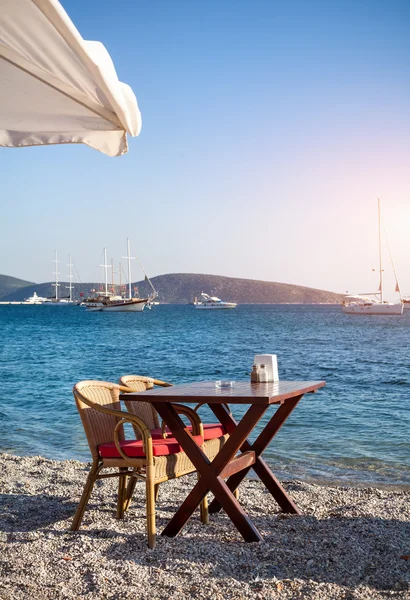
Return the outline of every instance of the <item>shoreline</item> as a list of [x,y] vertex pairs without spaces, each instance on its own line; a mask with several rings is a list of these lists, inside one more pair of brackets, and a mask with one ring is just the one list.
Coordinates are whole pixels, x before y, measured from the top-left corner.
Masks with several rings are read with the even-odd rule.
[[[56,461],[36,456],[28,457],[0,453],[0,530],[0,558],[3,577],[0,581],[0,599],[24,600],[75,599],[84,595],[90,600],[129,598],[176,600],[194,597],[224,599],[306,598],[311,600],[410,598],[410,541],[410,490],[386,490],[374,487],[329,486],[293,480],[283,482],[302,511],[302,516],[284,515],[259,481],[248,478],[240,488],[240,502],[263,536],[264,543],[246,544],[224,513],[211,516],[210,525],[202,526],[196,513],[177,538],[158,537],[157,548],[148,550],[145,528],[145,497],[143,484],[138,483],[130,509],[122,522],[115,519],[116,482],[106,480],[96,484],[80,532],[68,531],[88,470],[88,464],[74,460]],[[157,508],[157,527],[159,533],[197,480],[194,475],[161,484]]]
[[[312,475],[305,471],[293,472],[299,467],[306,464],[305,460],[299,462],[295,461],[294,468],[290,467],[285,471],[279,466],[273,467],[278,464],[275,458],[268,455],[266,460],[274,470],[281,481],[301,481],[315,485],[324,486],[350,488],[364,488],[379,489],[389,491],[410,491],[410,483],[398,483],[378,481],[363,478],[363,479],[356,478],[351,474],[352,470],[345,467],[334,467],[341,470],[344,469],[348,474],[343,476],[343,478],[338,478],[336,474],[327,476],[319,476]],[[40,456],[47,460],[61,462],[73,460],[85,464],[91,464],[87,458],[81,456],[72,458],[64,457],[55,458],[34,454],[23,454],[16,450],[16,453],[10,449],[2,450],[0,446],[0,456],[7,455],[23,458],[30,458]],[[253,479],[257,479],[256,475],[251,471],[247,478]],[[322,463],[313,463],[317,465],[322,466]],[[360,471],[363,475],[366,471]],[[373,475],[375,471],[370,471]],[[88,448],[86,452],[88,456]]]
[[323,487],[334,487],[350,489],[367,489],[397,492],[410,492],[410,485],[406,484],[401,485],[378,482],[356,482],[352,481],[328,480],[306,476],[303,480],[306,483]]

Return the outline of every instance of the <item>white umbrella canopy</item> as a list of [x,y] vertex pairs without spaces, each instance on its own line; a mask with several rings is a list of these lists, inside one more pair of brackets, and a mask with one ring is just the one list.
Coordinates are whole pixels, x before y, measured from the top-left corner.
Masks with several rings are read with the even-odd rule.
[[136,98],[131,88],[118,80],[111,58],[101,42],[84,41],[58,0],[0,0],[0,146],[17,147],[52,144],[83,143],[111,156],[123,155],[128,150],[127,133],[133,136],[139,135],[141,127],[141,117]]

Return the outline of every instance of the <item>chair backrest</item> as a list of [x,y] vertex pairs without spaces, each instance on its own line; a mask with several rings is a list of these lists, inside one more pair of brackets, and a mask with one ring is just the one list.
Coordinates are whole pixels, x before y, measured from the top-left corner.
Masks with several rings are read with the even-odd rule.
[[[73,389],[76,405],[80,415],[93,459],[98,457],[98,445],[114,441],[114,429],[120,419],[115,416],[102,413],[91,406],[96,405],[118,410],[121,409],[119,398],[119,386],[113,383],[93,380],[86,380],[76,384]],[[119,430],[119,439],[124,439],[124,431]]]
[[[156,411],[150,403],[134,400],[132,401],[125,401],[126,408],[129,412],[134,414],[143,420],[147,424],[150,429],[158,428],[160,425],[158,415]],[[135,375],[128,375],[120,377],[119,384],[129,388],[136,392],[143,392],[154,387],[154,381],[152,378]],[[140,438],[140,434],[136,429],[135,432],[138,440]]]

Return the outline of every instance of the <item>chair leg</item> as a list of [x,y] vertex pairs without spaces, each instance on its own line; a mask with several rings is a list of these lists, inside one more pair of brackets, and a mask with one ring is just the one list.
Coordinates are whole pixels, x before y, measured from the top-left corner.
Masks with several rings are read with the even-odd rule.
[[234,495],[237,500],[239,500],[239,488],[236,488],[233,492]]
[[83,518],[84,513],[90,497],[93,487],[98,475],[98,473],[102,465],[99,465],[99,460],[94,460],[92,467],[87,477],[86,483],[78,506],[72,523],[70,529],[70,530],[74,531],[79,529]]
[[156,534],[155,511],[155,486],[151,479],[147,478],[146,483],[146,512],[147,524],[148,540],[148,544],[151,549],[155,548],[156,542]]
[[208,502],[207,496],[205,496],[200,505],[200,518],[202,523],[206,525],[209,524]]
[[154,499],[156,503],[158,501],[159,491],[159,485],[161,484],[155,484],[154,489]]
[[[206,525],[209,524],[208,502],[208,499],[206,495],[201,502],[200,505],[200,519],[202,523]],[[199,480],[199,476],[198,474],[198,478]]]
[[128,469],[126,468],[120,468],[119,471],[120,472],[118,488],[117,508],[116,519],[123,519],[124,516],[125,504],[127,502],[126,493],[126,481],[127,475],[125,474]]
[[131,503],[132,498],[136,485],[137,481],[137,477],[130,477],[130,479],[128,483],[125,495],[124,510],[124,512],[128,510]]

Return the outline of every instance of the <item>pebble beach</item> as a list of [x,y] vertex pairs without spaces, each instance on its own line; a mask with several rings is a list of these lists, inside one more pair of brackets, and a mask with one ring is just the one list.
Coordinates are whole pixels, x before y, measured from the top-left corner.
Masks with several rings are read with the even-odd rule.
[[[113,480],[99,481],[95,487],[80,532],[70,532],[69,527],[90,465],[76,461],[55,461],[38,457],[22,457],[3,453],[0,457],[0,599],[47,600],[85,598],[92,600],[213,598],[218,599],[354,599],[410,598],[410,491],[316,485],[299,481],[285,482],[285,486],[303,512],[302,516],[283,515],[259,481],[248,478],[240,487],[240,501],[263,536],[263,543],[246,544],[224,513],[211,515],[209,526],[201,525],[198,514],[192,518],[179,536],[172,539],[158,536],[156,549],[148,549],[145,531],[144,484],[137,484],[132,505],[122,522],[115,519],[116,486]],[[196,477],[189,476],[161,485],[157,506],[157,527],[159,533],[194,484]]]

